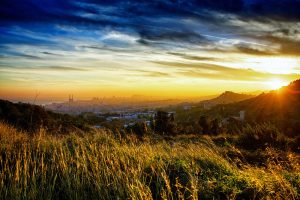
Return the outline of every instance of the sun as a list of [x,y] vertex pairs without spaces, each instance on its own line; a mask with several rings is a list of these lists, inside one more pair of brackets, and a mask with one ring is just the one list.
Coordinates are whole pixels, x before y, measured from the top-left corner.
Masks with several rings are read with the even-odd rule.
[[268,89],[269,88],[273,90],[275,90],[287,85],[289,83],[280,79],[273,79],[271,80],[266,82],[266,85],[268,85]]

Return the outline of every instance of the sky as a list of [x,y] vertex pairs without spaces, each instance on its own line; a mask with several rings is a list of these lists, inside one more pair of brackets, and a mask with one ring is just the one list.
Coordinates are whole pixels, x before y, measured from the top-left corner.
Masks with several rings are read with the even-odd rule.
[[74,98],[87,99],[94,97],[143,95],[182,98],[203,96],[217,94],[227,90],[238,92],[247,92],[274,89],[300,77],[300,0],[152,0],[122,0],[1,0],[0,5],[0,98],[14,100],[29,101],[39,94],[39,99],[51,101],[67,99],[69,94],[74,94]]

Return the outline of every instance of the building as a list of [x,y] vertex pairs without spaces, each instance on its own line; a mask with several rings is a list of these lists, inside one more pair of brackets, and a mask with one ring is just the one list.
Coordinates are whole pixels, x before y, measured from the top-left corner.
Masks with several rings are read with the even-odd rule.
[[232,116],[222,119],[221,123],[224,125],[230,124],[229,123],[234,121],[238,122],[242,122],[245,121],[245,112],[246,111],[242,110],[239,112],[239,116]]

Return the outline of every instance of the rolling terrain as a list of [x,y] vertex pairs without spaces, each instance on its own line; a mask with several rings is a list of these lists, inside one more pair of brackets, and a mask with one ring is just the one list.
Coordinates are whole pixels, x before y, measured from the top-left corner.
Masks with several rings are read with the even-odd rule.
[[[208,110],[202,108],[196,112],[213,116],[226,116],[244,109],[247,114],[245,120],[235,131],[228,134],[223,128],[212,134],[193,130],[189,133],[185,132],[186,126],[179,128],[180,124],[169,116],[167,112],[160,111],[160,115],[164,116],[166,120],[161,120],[162,126],[171,132],[160,132],[155,128],[147,127],[138,123],[134,127],[127,129],[118,129],[114,127],[107,129],[100,129],[92,128],[84,119],[46,111],[43,107],[20,103],[16,104],[6,101],[0,101],[1,108],[0,137],[0,199],[183,199],[300,199],[300,139],[298,129],[292,126],[291,120],[299,121],[299,107],[300,81],[298,80],[283,88],[235,103],[219,104]],[[287,117],[289,129],[277,129],[283,125]],[[186,110],[187,117],[192,110]],[[195,120],[190,126],[195,125]]]
[[297,80],[282,88],[281,89],[272,91],[267,93],[263,93],[253,98],[238,102],[224,105],[218,105],[209,110],[207,110],[206,114],[212,116],[221,115],[219,116],[226,117],[232,115],[237,115],[238,112],[242,110],[246,112],[245,119],[248,122],[270,122],[277,125],[287,132],[292,133],[299,135],[300,125],[300,80]]
[[225,92],[218,96],[218,97],[211,99],[199,102],[201,103],[199,104],[203,104],[206,108],[212,107],[219,104],[224,104],[233,103],[241,101],[255,97],[253,95],[243,94],[241,94],[229,91],[225,91]]

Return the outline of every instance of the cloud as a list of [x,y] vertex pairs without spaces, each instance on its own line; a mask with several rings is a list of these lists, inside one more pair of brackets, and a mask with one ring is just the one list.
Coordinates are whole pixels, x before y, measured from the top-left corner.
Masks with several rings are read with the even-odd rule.
[[213,0],[215,1],[207,0],[197,0],[196,2],[195,0],[195,5],[196,5],[203,8],[216,10],[230,12],[239,12],[243,10],[244,8],[244,1],[242,0]]
[[[298,56],[300,52],[300,11],[298,0],[265,1],[261,0],[192,0],[188,1],[174,0],[137,1],[133,0],[107,0],[103,1],[91,0],[40,1],[32,0],[25,1],[13,0],[1,0],[0,5],[0,54],[2,55],[0,63],[19,66],[27,67],[39,65],[53,65],[41,69],[65,72],[90,70],[76,66],[83,66],[87,62],[93,64],[93,68],[108,68],[115,71],[123,66],[132,66],[136,63],[142,63],[141,70],[138,75],[153,77],[167,77],[174,76],[174,71],[170,72],[158,69],[152,70],[153,60],[161,60],[169,62],[156,61],[154,63],[164,67],[168,66],[177,72],[180,76],[201,77],[209,77],[213,79],[240,79],[253,80],[274,75],[247,69],[239,69],[222,66],[222,62],[227,65],[239,61],[239,67],[243,64],[241,60],[246,57],[287,55]],[[14,55],[14,59],[6,57]],[[208,63],[216,63],[221,65],[213,65]],[[177,63],[180,59],[183,63]]]
[[[16,24],[31,30],[37,35],[39,34],[50,33],[48,39],[50,39],[57,34],[62,36],[71,35],[75,37],[98,37],[95,35],[88,35],[95,29],[101,30],[110,29],[107,35],[103,35],[103,39],[106,40],[108,45],[117,45],[119,43],[133,43],[138,42],[138,44],[151,47],[176,46],[183,43],[193,46],[218,45],[220,41],[229,41],[235,39],[242,41],[239,35],[248,34],[247,22],[258,21],[264,24],[270,23],[270,20],[276,21],[289,20],[300,20],[299,7],[299,1],[295,0],[270,1],[254,0],[200,0],[182,1],[176,0],[138,1],[130,0],[98,1],[90,0],[60,1],[56,0],[43,2],[33,0],[29,0],[25,2],[16,0],[3,0],[0,4],[0,27],[10,27]],[[20,29],[19,34],[4,33],[5,37],[1,38],[2,43],[14,43],[18,44],[23,43],[37,44],[50,46],[56,43],[47,43],[47,39],[28,37],[21,36]],[[256,54],[263,54],[255,48],[249,48],[245,45],[236,47],[243,53]],[[246,23],[240,25],[234,25],[229,22],[234,17]],[[260,30],[254,30],[258,32],[249,32],[250,38],[258,35]],[[289,33],[292,28],[285,27],[281,29],[283,33]],[[50,26],[67,27],[69,29],[55,29]],[[272,33],[266,33],[262,35],[268,35]],[[196,23],[190,24],[191,20]],[[36,28],[32,27],[34,23]]]
[[178,42],[181,41],[185,42],[198,44],[201,43],[206,43],[210,40],[205,37],[199,34],[191,32],[182,32],[171,31],[167,32],[160,32],[156,33],[146,32],[140,32],[141,35],[143,39],[149,40],[152,41],[162,41],[162,40]]
[[299,79],[299,74],[281,74],[263,73],[248,69],[249,70],[243,70],[232,72],[232,70],[228,70],[231,71],[231,74],[211,73],[204,72],[198,71],[193,71],[189,70],[180,72],[179,74],[182,75],[189,77],[199,78],[206,79],[225,80],[242,81],[258,81],[263,82],[272,79],[288,80],[287,81]]
[[63,56],[61,55],[56,53],[48,52],[41,52],[42,54],[54,56]]
[[142,74],[143,76],[154,77],[164,77],[164,78],[172,76],[171,75],[171,74],[164,72],[157,71],[141,70],[132,70],[133,72],[137,72]]
[[63,72],[74,71],[82,72],[87,71],[91,71],[92,69],[84,67],[78,67],[60,66],[32,66],[24,68],[25,67],[19,66],[15,66],[13,67],[5,65],[0,65],[1,70],[8,71],[21,72],[21,71],[24,72],[34,71],[34,72],[38,73],[38,71],[59,71]]
[[13,57],[18,58],[23,58],[33,60],[31,59],[35,60],[38,60],[43,59],[41,57],[27,54],[16,52],[6,52],[6,55],[2,55],[3,58],[9,58]]
[[201,71],[205,71],[213,73],[228,73],[232,72],[234,73],[239,72],[243,72],[244,69],[241,69],[231,68],[219,65],[203,63],[189,63],[177,62],[159,61],[154,61],[153,63],[170,67],[174,67],[178,70],[188,70]]
[[39,69],[48,69],[58,71],[89,71],[89,69],[76,67],[72,67],[60,66],[48,66],[44,67],[40,67]]
[[[81,23],[115,26],[124,25],[129,22],[138,22],[137,17],[151,17],[151,15],[155,18],[165,16],[177,16],[186,17],[203,18],[202,11],[209,10],[219,12],[235,14],[250,18],[261,18],[266,17],[281,20],[299,20],[300,16],[299,12],[300,4],[299,0],[271,0],[267,1],[261,0],[199,0],[184,1],[174,0],[141,1],[129,0],[120,0],[102,1],[88,0],[62,1],[56,0],[43,2],[32,0],[25,1],[11,0],[2,0],[0,10],[1,21],[20,21],[24,22],[28,21],[45,22],[52,22]],[[214,18],[207,15],[206,18]]]
[[126,34],[119,32],[113,31],[111,32],[107,33],[109,34],[104,35],[102,39],[105,40],[116,40],[132,43],[134,43],[138,38],[131,35]]
[[183,58],[187,60],[202,61],[218,61],[222,60],[221,58],[209,57],[199,56],[191,55],[183,53],[173,52],[171,52],[168,54],[178,56]]
[[246,54],[248,54],[260,56],[268,56],[275,55],[278,53],[276,52],[275,52],[269,49],[263,48],[265,49],[260,49],[254,46],[246,45],[236,45],[235,47],[237,51],[238,52]]
[[276,20],[291,21],[299,21],[300,19],[300,11],[299,13],[300,7],[300,1],[298,0],[280,0],[282,1],[274,0],[269,0],[267,1],[263,0],[257,0],[255,1],[249,5],[249,10],[253,16],[255,15],[260,18],[265,17]]
[[170,62],[154,62],[154,63],[174,68],[177,70],[177,74],[189,77],[202,78],[206,79],[227,80],[253,81],[263,81],[267,79],[274,78],[278,78],[288,80],[293,80],[299,78],[299,74],[275,74],[264,72],[256,71],[252,69],[238,68],[232,68],[219,65],[210,64],[202,63],[192,63]]
[[262,39],[266,40],[275,44],[278,44],[280,47],[279,53],[285,55],[295,55],[299,56],[300,54],[300,40],[295,40],[287,38],[273,37],[275,36],[265,35],[267,36],[262,36]]

